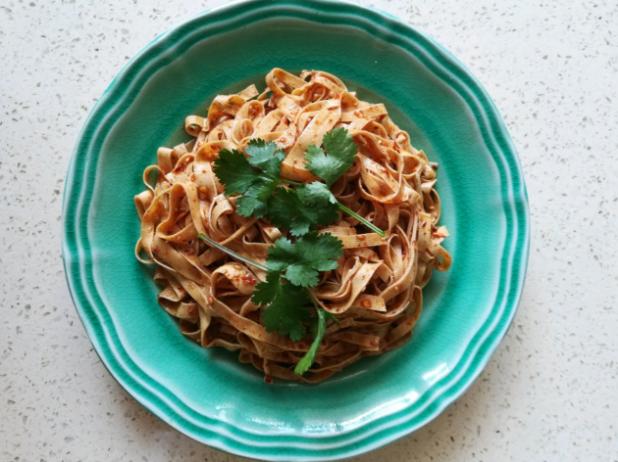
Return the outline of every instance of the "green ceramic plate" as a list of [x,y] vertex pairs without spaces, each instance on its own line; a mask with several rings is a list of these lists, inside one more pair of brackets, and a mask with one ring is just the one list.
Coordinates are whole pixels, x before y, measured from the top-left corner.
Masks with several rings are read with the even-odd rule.
[[[383,445],[424,425],[461,394],[480,372],[513,319],[524,278],[529,238],[526,191],[517,158],[501,119],[486,93],[461,65],[441,47],[412,28],[383,15],[349,4],[317,1],[258,1],[236,4],[203,15],[157,38],[120,72],[96,105],[81,135],[67,177],[64,201],[64,258],[67,277],[77,309],[97,352],[114,377],[142,404],[172,426],[199,441],[238,454],[270,460],[322,460],[352,456]],[[425,308],[411,341],[400,349],[376,358],[366,359],[318,386],[279,383],[268,386],[254,369],[238,363],[234,354],[201,348],[182,337],[173,320],[157,305],[155,287],[147,270],[134,260],[133,248],[139,229],[131,197],[142,188],[140,177],[144,166],[154,161],[157,147],[183,140],[181,129],[185,115],[205,111],[207,102],[217,94],[263,80],[264,74],[275,65],[295,71],[317,67],[337,74],[366,99],[385,102],[395,121],[411,132],[413,142],[440,163],[439,189],[443,202],[443,222],[453,234],[445,243],[454,258],[450,272],[435,275],[425,294]]]

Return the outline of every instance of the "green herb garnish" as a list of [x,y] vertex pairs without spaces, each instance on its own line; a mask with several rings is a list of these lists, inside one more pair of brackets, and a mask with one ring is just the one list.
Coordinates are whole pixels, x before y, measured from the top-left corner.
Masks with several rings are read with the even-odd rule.
[[300,341],[307,333],[307,324],[311,318],[311,311],[315,310],[317,317],[317,328],[311,346],[295,367],[295,373],[302,375],[311,367],[325,331],[326,317],[336,319],[317,305],[306,287],[318,285],[318,272],[337,268],[337,260],[342,254],[342,246],[340,241],[332,235],[326,234],[319,235],[314,233],[299,239],[294,244],[286,238],[279,238],[269,250],[266,266],[243,256],[215,241],[203,233],[199,233],[198,238],[211,246],[248,265],[268,272],[265,281],[257,284],[252,297],[253,302],[262,306],[262,323],[267,330],[289,337],[293,341]]
[[[384,237],[384,232],[366,219],[339,202],[326,186],[319,182],[304,184],[280,178],[281,163],[286,155],[273,143],[257,139],[251,141],[245,150],[246,156],[237,150],[222,150],[214,165],[214,171],[224,186],[226,195],[230,196],[238,195],[236,210],[240,215],[248,217],[267,218],[278,227],[289,230],[293,236],[301,236],[320,226],[332,224],[337,220],[338,210],[351,216],[364,225]],[[306,154],[307,166],[310,171],[330,185],[339,178],[353,164],[356,148],[352,138],[344,128],[337,128],[326,133],[323,139],[322,149],[311,144]]]
[[292,341],[300,341],[306,334],[306,323],[310,318],[310,313],[313,305],[306,289],[283,281],[279,272],[274,271],[268,273],[266,281],[257,285],[252,298],[253,302],[264,307],[262,311],[262,322],[267,330],[276,332],[281,335],[288,335]]
[[[346,129],[340,127],[327,132],[324,136],[321,148],[314,145],[309,146],[305,155],[308,170],[318,177],[322,179],[329,185],[333,184],[337,180],[352,166],[357,149],[352,137],[349,134]],[[384,231],[354,211],[338,201],[326,187],[325,188],[332,195],[331,202],[335,204],[339,210],[352,217],[382,237],[386,236]]]
[[225,187],[225,193],[229,196],[239,194],[240,196],[237,201],[237,211],[240,215],[248,217],[253,216],[260,218],[264,216],[268,209],[268,201],[280,183],[280,164],[284,157],[283,151],[277,149],[275,143],[265,143],[261,140],[254,140],[246,147],[247,157],[237,150],[222,150],[215,162],[215,172],[218,177]]
[[296,365],[294,370],[297,375],[302,375],[309,370],[314,360],[326,330],[326,314],[328,313],[321,309],[317,309],[317,326],[315,335],[313,341],[305,355],[302,357]]
[[[266,281],[257,285],[252,300],[257,304],[264,306],[262,313],[262,321],[266,329],[283,335],[287,335],[294,341],[300,340],[305,334],[311,308],[314,305],[318,318],[318,326],[311,346],[295,368],[297,374],[302,375],[310,368],[323,337],[326,320],[325,313],[313,300],[307,288],[316,286],[319,281],[317,272],[337,269],[337,260],[343,253],[341,241],[330,234],[320,234],[312,233],[297,240],[293,243],[288,239],[283,237],[277,240],[268,252],[267,266],[269,270]],[[282,275],[287,279],[287,283],[282,283]]]
[[293,187],[280,177],[280,169],[284,154],[273,142],[267,143],[261,140],[252,140],[245,150],[247,157],[236,150],[222,150],[214,166],[215,173],[224,185],[226,195],[239,195],[236,205],[237,212],[245,217],[253,216],[259,218],[265,217],[278,227],[289,230],[293,236],[302,236],[317,226],[330,224],[337,220],[337,206],[322,194],[314,194],[311,189],[304,185]]
[[312,233],[298,239],[293,243],[288,239],[284,237],[278,239],[268,252],[267,266],[270,271],[282,272],[286,279],[296,286],[305,287],[314,287],[319,283],[318,272],[337,269],[337,261],[343,254],[342,242],[332,235]]
[[352,138],[344,128],[336,128],[326,133],[323,138],[322,148],[312,145],[309,146],[305,156],[307,163],[307,168],[314,174],[325,181],[328,185],[332,184],[344,174],[353,164],[357,148]]
[[328,198],[313,192],[309,185],[303,185],[293,189],[278,188],[272,196],[268,204],[268,211],[267,215],[271,222],[278,227],[288,229],[293,236],[301,236],[307,233],[313,228],[318,225],[327,225],[335,222],[338,217],[337,206],[331,203]]

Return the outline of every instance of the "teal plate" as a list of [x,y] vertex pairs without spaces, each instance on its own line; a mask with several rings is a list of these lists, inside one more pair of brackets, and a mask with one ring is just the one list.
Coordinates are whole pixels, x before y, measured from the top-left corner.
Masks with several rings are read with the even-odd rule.
[[[347,457],[377,448],[426,424],[462,393],[482,370],[513,318],[523,284],[529,241],[527,200],[523,178],[513,146],[495,107],[476,81],[448,52],[409,26],[375,12],[345,3],[314,1],[257,1],[235,4],[202,15],[157,38],[119,73],[93,109],[80,138],[68,172],[64,197],[64,262],[68,282],[79,314],[99,356],[121,385],[149,410],[180,431],[201,442],[237,454],[268,460],[323,460]],[[438,184],[443,203],[443,220],[453,235],[445,242],[454,259],[450,271],[436,274],[425,292],[425,308],[410,342],[396,351],[363,360],[318,386],[281,383],[265,384],[260,373],[238,363],[233,353],[203,349],[183,338],[173,320],[156,304],[156,290],[149,273],[132,255],[139,228],[131,197],[142,188],[140,177],[144,166],[154,161],[157,147],[181,141],[184,116],[203,112],[214,95],[254,82],[263,85],[263,76],[275,65],[294,71],[313,67],[335,73],[367,99],[385,102],[395,121],[411,133],[413,142],[440,163]]]

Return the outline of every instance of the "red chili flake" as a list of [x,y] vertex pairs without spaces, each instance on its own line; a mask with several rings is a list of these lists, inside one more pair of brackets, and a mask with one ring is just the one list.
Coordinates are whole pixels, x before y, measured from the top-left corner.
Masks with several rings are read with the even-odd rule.
[[214,298],[212,296],[208,296],[207,299],[207,300],[209,304],[213,304],[214,302]]
[[371,300],[365,299],[361,301],[361,306],[365,308],[370,308],[372,305],[370,301]]
[[357,235],[357,239],[360,241],[364,241],[366,238],[366,236],[364,235]]
[[254,277],[250,274],[245,273],[240,278],[243,283],[250,285],[255,285],[256,283],[256,281]]
[[264,382],[268,384],[271,384],[273,381],[271,376],[267,375],[265,375],[264,378]]

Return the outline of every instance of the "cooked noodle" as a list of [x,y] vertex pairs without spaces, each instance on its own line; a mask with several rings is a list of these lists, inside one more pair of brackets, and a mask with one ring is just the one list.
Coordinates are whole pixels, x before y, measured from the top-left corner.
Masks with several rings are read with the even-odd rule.
[[[422,308],[422,288],[428,283],[433,269],[446,270],[452,258],[440,244],[448,234],[445,228],[437,225],[440,215],[440,200],[435,188],[437,164],[429,162],[424,152],[411,146],[409,135],[392,122],[383,104],[361,101],[337,76],[321,71],[304,71],[297,76],[276,67],[266,75],[267,89],[260,94],[253,84],[236,94],[217,96],[209,106],[207,117],[192,115],[185,119],[185,131],[194,139],[173,148],[158,148],[156,164],[146,167],[143,176],[147,189],[134,197],[142,227],[135,254],[141,262],[155,265],[154,279],[161,288],[158,302],[178,321],[183,334],[205,347],[216,346],[239,351],[239,361],[252,364],[269,378],[319,382],[364,356],[377,355],[401,345],[410,336]],[[202,232],[243,256],[264,264],[268,248],[283,232],[262,219],[243,217],[235,213],[235,197],[227,197],[213,170],[213,162],[222,148],[243,150],[251,139],[258,138],[274,142],[287,153],[281,169],[283,177],[304,182],[315,179],[305,167],[304,153],[310,144],[320,145],[324,134],[335,127],[346,127],[359,149],[353,166],[330,188],[339,201],[386,231],[385,239],[371,232],[344,214],[336,224],[320,229],[342,240],[345,253],[336,270],[322,273],[319,286],[310,290],[321,307],[338,319],[330,321],[312,368],[302,377],[293,373],[294,366],[307,350],[311,339],[296,342],[266,330],[260,322],[260,308],[250,300],[256,283],[265,279],[265,272],[234,260],[196,238]]]

